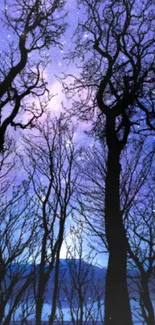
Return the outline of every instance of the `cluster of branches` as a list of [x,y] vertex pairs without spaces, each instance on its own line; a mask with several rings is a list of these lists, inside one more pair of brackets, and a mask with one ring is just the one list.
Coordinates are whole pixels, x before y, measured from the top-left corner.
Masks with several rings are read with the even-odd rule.
[[[129,242],[122,209],[121,183],[122,156],[126,147],[130,148],[130,140],[136,132],[139,137],[139,144],[141,139],[140,133],[146,136],[154,133],[154,105],[155,101],[154,94],[154,58],[155,48],[154,29],[155,17],[153,13],[153,1],[132,1],[123,0],[118,2],[111,0],[107,2],[98,1],[78,0],[79,10],[84,11],[84,15],[81,15],[75,34],[73,51],[69,52],[68,59],[78,62],[79,76],[69,75],[69,83],[65,80],[68,76],[64,76],[62,81],[66,95],[74,100],[71,114],[75,114],[83,120],[95,122],[92,130],[102,143],[106,140],[107,155],[104,188],[101,193],[104,205],[102,212],[102,224],[104,222],[106,242],[109,255],[106,279],[105,300],[105,310],[104,321],[105,325],[125,324],[132,325],[132,319],[127,280],[127,270]],[[123,190],[127,202],[130,197],[129,193],[132,182],[131,176]],[[92,188],[87,194],[93,195]],[[137,146],[134,150],[138,153]],[[99,169],[98,173],[102,176]]]
[[[4,147],[4,141],[7,130],[9,126],[23,128],[32,127],[38,117],[42,116],[51,97],[47,85],[47,81],[45,80],[44,71],[50,61],[48,55],[48,51],[50,47],[62,46],[60,39],[64,32],[66,27],[64,21],[65,15],[63,12],[64,4],[63,0],[54,1],[52,0],[46,1],[42,0],[26,1],[24,0],[20,2],[17,0],[14,1],[4,0],[4,9],[2,15],[2,21],[5,29],[9,32],[11,37],[6,47],[2,48],[1,52],[0,75],[0,150],[2,151]],[[23,114],[25,121],[23,121]]]
[[[22,138],[22,153],[18,151],[14,167],[7,162],[9,155],[6,151],[6,156],[1,165],[4,186],[0,209],[1,231],[0,269],[1,301],[1,321],[2,325],[11,324],[12,319],[18,319],[24,324],[25,320],[35,319],[37,325],[44,321],[44,312],[43,307],[46,302],[51,306],[48,323],[53,324],[56,320],[59,325],[65,323],[63,309],[69,307],[69,314],[73,324],[95,324],[99,320],[104,321],[103,310],[103,303],[105,292],[105,277],[104,270],[100,269],[101,278],[95,279],[95,254],[103,254],[109,251],[104,217],[104,203],[107,163],[105,156],[100,154],[101,147],[106,154],[106,142],[101,146],[99,142],[93,148],[85,149],[77,149],[73,141],[75,128],[67,123],[65,116],[61,115],[60,119],[51,119],[49,115],[43,124],[37,123],[34,133]],[[152,168],[154,157],[152,150],[146,152],[145,138],[139,144],[139,150],[132,152],[134,142],[138,143],[136,139],[130,146],[130,155],[127,147],[122,156],[121,187],[120,185],[121,210],[128,240],[128,288],[131,301],[135,301],[137,310],[133,310],[133,316],[149,325],[154,323],[153,297],[154,293],[154,264],[155,260],[154,249],[155,244],[154,223],[154,190]],[[15,168],[16,165],[22,170],[23,180],[19,186],[17,180],[10,184],[7,180],[11,172],[10,167]],[[60,253],[65,242],[66,248],[66,260],[65,267],[61,264]],[[71,217],[75,225],[65,226]],[[85,236],[87,238],[88,246],[86,254]]]
[[[52,293],[49,298],[52,305],[51,312],[49,319],[49,324],[53,324],[55,318],[56,304],[58,292],[59,267],[60,259],[60,252],[65,234],[65,221],[72,212],[71,199],[75,190],[75,186],[78,175],[73,172],[73,165],[77,154],[72,140],[74,130],[69,126],[64,118],[53,120],[51,120],[49,116],[43,125],[36,125],[36,134],[31,135],[31,141],[28,137],[23,138],[24,151],[18,155],[19,162],[24,178],[21,185],[10,187],[10,191],[3,191],[3,197],[0,210],[1,230],[0,269],[1,279],[0,283],[1,289],[0,303],[1,309],[0,313],[2,324],[9,324],[17,309],[22,306],[21,320],[27,319],[30,313],[36,316],[36,324],[41,324],[43,304],[45,300],[45,294],[47,286],[52,270],[54,270],[54,283]],[[8,174],[4,165],[6,173],[5,177],[7,178]]]
[[[13,4],[4,0],[3,24],[14,34],[14,41],[10,42],[7,50],[3,49],[3,57],[0,68],[0,116],[1,186],[0,191],[3,196],[0,207],[1,233],[2,242],[0,250],[0,311],[1,323],[6,325],[10,323],[19,307],[22,322],[27,321],[31,315],[35,315],[36,324],[40,325],[43,317],[43,306],[47,299],[46,293],[52,270],[54,279],[50,300],[52,305],[49,317],[49,325],[56,320],[56,307],[59,306],[60,316],[59,323],[64,323],[61,301],[59,294],[62,286],[70,305],[70,315],[73,323],[96,322],[99,316],[105,325],[133,325],[130,300],[138,301],[138,316],[148,325],[153,325],[155,321],[151,292],[155,266],[154,201],[154,177],[153,173],[154,149],[151,138],[154,133],[155,102],[154,75],[155,50],[153,1],[134,0],[109,1],[79,0],[78,4],[81,15],[74,37],[74,47],[67,57],[79,66],[79,76],[68,75],[61,80],[67,97],[73,100],[73,108],[68,111],[68,116],[76,116],[80,119],[93,122],[92,135],[95,139],[97,144],[88,150],[76,149],[73,140],[74,128],[68,124],[64,115],[58,119],[52,120],[49,115],[43,125],[36,121],[44,111],[50,99],[46,81],[43,72],[48,62],[45,51],[51,46],[61,46],[61,36],[66,28],[63,11],[64,1],[52,1],[36,0],[19,2],[15,0]],[[60,254],[65,235],[65,225],[70,215],[74,216],[74,220],[88,236],[94,237],[100,245],[95,249],[91,243],[91,248],[99,253],[108,252],[108,260],[105,285],[105,292],[101,294],[104,299],[104,319],[101,310],[102,306],[95,283],[92,301],[88,306],[87,293],[87,269],[81,267],[83,240],[78,231],[75,235],[78,240],[73,249],[68,246],[68,256],[71,260],[68,265],[72,290],[68,291],[68,280],[60,269]],[[6,131],[9,126],[24,128],[34,126],[34,131],[22,139],[23,153],[14,151],[14,143],[6,138]],[[23,181],[18,186],[15,176],[20,168],[23,172]],[[137,272],[133,280],[129,270],[135,268]],[[98,301],[97,312],[93,315],[94,301]],[[80,262],[77,266],[74,260],[77,252]],[[21,119],[22,113],[27,120],[25,124]],[[78,309],[73,305],[76,299]],[[39,106],[35,103],[36,97],[39,102]],[[32,263],[28,271],[27,264]],[[65,81],[68,76],[70,82]]]
[[[99,318],[103,320],[103,299],[104,291],[99,278],[95,278],[95,269],[94,256],[88,249],[87,256],[85,250],[83,226],[66,228],[66,223],[75,210],[76,188],[81,181],[79,172],[75,166],[79,156],[79,151],[75,146],[73,140],[75,128],[65,120],[65,116],[61,115],[59,119],[51,119],[49,115],[44,123],[37,123],[34,133],[22,138],[23,151],[17,153],[14,168],[18,166],[23,175],[23,179],[16,177],[13,184],[9,184],[3,192],[0,209],[0,226],[1,236],[0,265],[0,307],[1,324],[8,325],[15,321],[19,321],[23,324],[35,319],[36,325],[41,324],[44,319],[44,304],[47,303],[51,306],[48,323],[53,324],[56,320],[59,325],[64,323],[63,307],[66,300],[73,324],[81,324],[91,322],[95,324]],[[3,180],[10,177],[10,165],[4,160],[1,165]],[[61,249],[64,242],[66,243],[66,258],[65,269],[61,262],[60,255]],[[17,185],[19,178],[21,184]],[[70,238],[70,245],[67,243]],[[4,176],[3,167],[5,171]]]
[[[151,148],[148,152],[148,144],[144,137],[143,141],[134,140],[131,146],[124,151],[121,158],[122,166],[120,181],[120,197],[121,205],[120,207],[127,240],[127,258],[128,262],[127,275],[127,284],[131,306],[137,304],[132,309],[133,318],[146,324],[154,324],[155,317],[153,299],[154,301],[154,268],[155,256],[154,252],[155,244],[154,219],[154,182],[153,171],[154,153]],[[85,233],[91,235],[90,243],[90,247],[95,249],[95,251],[102,255],[109,252],[108,241],[106,235],[106,230],[104,208],[105,189],[106,183],[107,160],[106,155],[100,155],[101,148],[106,154],[106,144],[104,141],[104,146],[99,143],[92,148],[85,149],[81,154],[80,158],[77,163],[79,172],[82,176],[83,182],[78,188],[78,202],[76,207],[79,217],[75,219],[79,225],[83,224]],[[133,144],[139,147],[137,151],[133,150]],[[118,263],[122,261],[119,260],[119,252],[117,252]],[[94,244],[96,241],[97,247]]]

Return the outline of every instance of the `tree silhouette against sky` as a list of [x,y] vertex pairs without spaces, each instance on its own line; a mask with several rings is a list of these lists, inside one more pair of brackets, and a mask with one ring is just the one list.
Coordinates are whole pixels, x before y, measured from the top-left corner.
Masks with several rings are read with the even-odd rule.
[[[4,26],[4,32],[8,30],[13,37],[8,38],[8,44],[2,48],[0,68],[0,150],[4,150],[4,143],[6,131],[9,126],[24,128],[33,126],[37,118],[41,116],[46,109],[47,104],[51,97],[50,96],[44,74],[44,71],[50,61],[46,51],[51,47],[62,46],[59,40],[65,31],[66,25],[64,19],[63,7],[65,2],[61,0],[49,1],[35,0],[21,1],[13,0],[15,1],[4,0],[4,10],[2,13],[2,19]],[[23,121],[23,116],[26,117],[26,122]]]
[[69,75],[71,81],[73,77],[73,81],[68,85],[66,81],[63,82],[65,92],[69,98],[76,95],[76,100],[73,100],[73,109],[72,113],[85,120],[89,121],[93,119],[94,125],[93,131],[99,136],[100,140],[106,138],[108,153],[105,192],[105,229],[109,253],[109,257],[106,281],[105,306],[105,325],[112,324],[124,324],[131,325],[132,321],[126,277],[127,267],[127,240],[120,207],[120,175],[121,169],[120,158],[123,151],[128,142],[129,136],[132,132],[141,132],[146,135],[148,130],[154,130],[154,119],[155,115],[154,106],[155,95],[154,76],[155,46],[154,31],[155,17],[153,11],[153,3],[151,0],[145,1],[130,1],[124,0],[117,2],[113,0],[107,2],[88,0],[79,0],[78,2],[81,12],[83,12],[74,36],[74,43],[75,47],[72,52],[68,54],[68,59],[73,60],[77,63],[80,71],[79,76]]
[[[62,82],[67,99],[73,99],[72,108],[68,108],[68,118],[73,116],[92,125],[91,137],[98,138],[101,144],[106,140],[106,156],[105,185],[103,196],[103,217],[106,240],[109,256],[106,279],[104,325],[132,325],[132,319],[127,282],[127,265],[129,245],[121,207],[121,171],[123,167],[122,158],[125,148],[133,145],[132,139],[137,137],[139,141],[154,134],[155,126],[155,112],[154,108],[155,96],[155,44],[154,31],[155,25],[154,4],[152,0],[122,0],[118,1],[110,0],[106,2],[99,0],[78,0],[78,7],[79,21],[70,48],[70,53],[64,55],[69,59],[70,63],[74,62],[77,68],[76,75],[64,75]],[[11,127],[24,129],[28,127],[36,127],[32,135],[34,140],[37,130],[37,120],[45,111],[51,97],[44,72],[50,59],[45,51],[51,47],[62,47],[61,37],[65,31],[66,25],[64,21],[65,15],[63,11],[65,2],[60,0],[31,0],[15,1],[4,0],[3,26],[8,29],[13,36],[8,42],[8,46],[4,47],[1,52],[0,75],[0,150],[3,157],[6,144],[6,133]],[[40,279],[40,288],[39,292],[41,304],[36,313],[39,323],[41,322],[42,304],[45,286],[43,287]],[[46,157],[42,156],[40,161],[37,156],[35,163],[40,168],[46,168]],[[35,155],[36,141],[32,143],[30,135],[28,140],[31,147],[31,158]],[[43,225],[44,234],[48,242],[48,223],[46,219]],[[59,173],[64,166],[64,162],[60,167],[61,153],[55,171]],[[43,277],[46,259],[43,257],[42,271]],[[33,171],[33,159],[27,170]],[[27,152],[23,159],[23,167],[28,156]],[[32,182],[35,175],[30,173]],[[36,177],[35,182],[39,182],[40,178]],[[54,319],[51,312],[51,324]],[[71,186],[69,179],[66,186]],[[73,19],[67,20],[73,24]],[[61,183],[60,176],[57,183]],[[69,81],[64,78],[69,76]],[[51,182],[51,188],[55,185]],[[63,239],[61,235],[61,245]]]

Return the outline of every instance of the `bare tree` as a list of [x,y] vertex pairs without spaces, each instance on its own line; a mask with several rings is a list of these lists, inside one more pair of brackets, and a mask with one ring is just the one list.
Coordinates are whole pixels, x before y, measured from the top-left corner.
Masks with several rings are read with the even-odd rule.
[[[133,142],[133,147],[129,147],[125,150],[129,153],[123,156],[123,168],[121,179],[121,187],[120,191],[121,201],[121,209],[123,214],[124,222],[128,238],[129,269],[133,268],[133,276],[131,276],[133,283],[133,293],[131,289],[131,296],[139,303],[138,310],[141,320],[147,324],[154,324],[154,316],[152,298],[152,287],[153,283],[151,284],[153,276],[153,266],[155,261],[154,248],[154,225],[153,227],[154,219],[153,211],[154,201],[153,197],[154,195],[153,173],[154,157],[154,150],[152,150],[152,143],[145,139],[145,141],[141,139],[139,146],[137,140]],[[136,296],[134,295],[136,290]],[[135,274],[135,269],[137,270]],[[130,271],[128,275],[129,277]]]
[[59,264],[61,247],[64,238],[65,226],[66,221],[72,210],[71,201],[76,186],[77,174],[72,172],[76,153],[73,141],[74,128],[69,125],[62,114],[59,119],[52,120],[49,115],[43,125],[38,123],[36,126],[36,133],[28,137],[23,138],[25,147],[25,150],[21,158],[23,166],[32,185],[31,192],[32,199],[39,203],[39,209],[35,217],[38,224],[37,230],[40,234],[37,238],[37,246],[33,252],[33,262],[36,272],[36,285],[34,285],[34,292],[36,308],[35,316],[36,324],[41,325],[43,304],[46,300],[46,294],[48,282],[52,271],[54,278],[52,287],[47,289],[50,297],[52,306],[49,318],[49,324],[53,324],[55,318],[59,281]]
[[[61,285],[60,289],[61,293],[60,297],[63,296],[63,301],[59,299],[59,303],[60,311],[62,310],[63,302],[64,300],[69,308],[69,314],[72,324],[80,325],[85,324],[96,324],[98,320],[103,321],[103,307],[102,309],[103,301],[103,289],[101,285],[102,278],[104,278],[104,274],[103,270],[99,269],[96,263],[96,256],[92,250],[86,246],[86,242],[85,235],[83,230],[83,226],[76,225],[72,225],[68,234],[68,238],[70,238],[70,242],[68,244],[66,238],[66,244],[67,250],[66,254],[65,267],[61,270],[63,271]],[[98,270],[98,276],[96,273]],[[61,321],[59,320],[59,321],[61,325]]]
[[[106,172],[107,164],[106,166],[107,152],[106,145],[102,141],[102,146],[97,140],[96,143],[92,148],[84,149],[79,156],[77,166],[81,174],[82,181],[81,186],[78,187],[78,204],[76,208],[78,211],[79,217],[78,223],[83,222],[84,226],[85,232],[91,232],[91,237],[90,242],[92,242],[92,238],[94,238],[92,246],[99,253],[108,252],[108,245],[105,232],[104,213],[104,198],[105,192]],[[148,188],[148,177],[152,172],[152,166],[154,159],[154,153],[152,150],[152,144],[148,149],[148,141],[142,136],[141,139],[132,139],[132,143],[122,152],[120,163],[121,161],[122,166],[120,178],[120,207],[123,219],[124,226],[129,238],[131,237],[132,225],[130,213],[133,215],[133,219],[137,217],[133,211],[135,210],[135,204],[139,205],[139,194],[141,197],[141,201],[151,198],[148,191],[145,193]],[[138,244],[136,240],[134,241],[135,247],[135,251],[142,248],[143,244]],[[140,223],[140,217],[135,220],[136,224]],[[139,258],[137,255],[137,261],[141,263]],[[154,231],[151,223],[150,228],[152,227],[152,232]],[[96,248],[94,245],[95,241],[97,244]],[[77,213],[75,217],[77,220]],[[150,181],[152,180],[150,175]],[[143,217],[141,221],[143,223]],[[150,295],[149,290],[148,293]]]
[[148,183],[144,191],[142,198],[139,192],[139,199],[134,204],[133,208],[130,212],[128,218],[127,226],[130,230],[128,252],[129,250],[130,266],[137,267],[137,279],[135,280],[136,292],[137,292],[136,296],[133,294],[132,298],[139,303],[138,314],[140,318],[148,325],[152,325],[155,323],[155,319],[153,303],[154,276],[155,254],[155,242],[154,219],[154,193],[150,190],[148,190]]
[[19,185],[21,186],[14,186],[13,190],[9,194],[5,194],[0,206],[0,234],[1,238],[0,257],[0,322],[4,325],[9,325],[12,318],[16,311],[22,303],[26,299],[30,285],[32,284],[34,272],[27,272],[26,266],[29,260],[30,256],[29,246],[33,245],[35,234],[35,222],[33,225],[33,218],[34,208],[34,204],[27,196],[27,186]]
[[[47,82],[44,75],[44,70],[49,62],[49,57],[47,51],[51,46],[56,47],[61,47],[61,37],[65,30],[64,15],[63,10],[65,1],[61,0],[51,0],[47,1],[41,0],[24,0],[20,1],[16,0],[12,1],[8,0],[4,0],[4,8],[1,17],[4,26],[10,32],[10,36],[13,36],[13,40],[8,40],[7,48],[2,48],[1,54],[0,75],[0,151],[4,150],[4,140],[6,132],[9,126],[24,128],[33,126],[37,118],[41,116],[45,110],[50,97],[47,86]],[[23,115],[25,121],[23,121]]]
[[145,133],[149,129],[154,129],[154,53],[155,43],[153,30],[155,18],[153,12],[153,4],[152,0],[142,1],[131,1],[123,0],[118,2],[111,0],[107,2],[97,1],[79,0],[78,2],[81,9],[84,13],[78,25],[75,35],[75,46],[73,52],[67,56],[71,59],[75,59],[80,70],[79,76],[69,76],[74,78],[73,82],[68,84],[64,81],[64,90],[69,97],[75,96],[76,92],[76,99],[73,104],[74,113],[78,114],[82,119],[94,121],[94,131],[98,133],[102,140],[105,136],[108,150],[107,167],[105,186],[105,229],[109,252],[109,257],[106,281],[105,308],[105,325],[110,324],[132,324],[132,320],[127,287],[126,272],[127,274],[127,240],[120,205],[120,177],[121,169],[120,158],[123,150],[128,142],[128,138],[131,131],[139,132],[139,129]]

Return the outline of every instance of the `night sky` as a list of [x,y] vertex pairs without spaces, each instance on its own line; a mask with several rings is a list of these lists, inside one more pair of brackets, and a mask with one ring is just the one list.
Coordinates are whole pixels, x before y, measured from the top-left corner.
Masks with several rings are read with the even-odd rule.
[[[54,96],[49,103],[48,107],[48,111],[52,113],[52,115],[59,115],[62,110],[62,100],[64,105],[68,110],[71,106],[71,101],[65,98],[65,95],[63,94],[62,87],[57,77],[61,77],[64,74],[72,74],[78,77],[79,73],[78,67],[72,62],[69,62],[63,58],[74,48],[73,39],[73,35],[76,26],[78,22],[78,18],[82,16],[82,12],[77,9],[76,2],[77,1],[71,0],[66,2],[65,10],[69,12],[66,20],[68,24],[67,30],[60,40],[62,48],[54,48],[52,47],[46,50],[46,55],[50,58],[51,62],[45,70],[44,75],[48,83],[48,88]],[[15,35],[3,25],[2,19],[0,23],[1,30],[0,39],[1,48],[0,52],[1,56],[1,60],[3,61],[4,51],[8,49],[10,43],[18,41]],[[75,133],[74,140],[78,145],[84,145],[87,149],[88,143],[92,146],[94,142],[93,138],[89,138],[83,132],[83,130],[89,130],[91,127],[91,123],[86,122],[82,122],[79,126]],[[15,133],[10,127],[9,134],[15,138],[17,147],[17,152],[22,150],[22,145],[20,140],[23,133],[23,130],[17,129]],[[99,260],[102,265],[105,265],[107,258],[103,254],[99,254]],[[23,114],[17,118],[22,121],[26,121],[27,117]],[[145,145],[149,147],[152,145],[152,138],[148,138],[148,143]],[[66,224],[68,228],[72,224],[71,217],[70,217]],[[2,12],[4,5],[2,0],[0,5],[1,15],[2,17]],[[85,39],[89,38],[89,34],[84,32],[83,37]],[[65,247],[62,248],[62,257],[66,256],[65,255]],[[45,115],[43,115],[40,119],[40,121],[44,121]],[[24,130],[24,134],[30,134],[30,131]],[[18,175],[18,181],[20,178],[19,173]],[[100,248],[101,247],[97,245],[96,248]],[[31,130],[32,133],[36,131]],[[79,64],[81,59],[79,58]],[[135,173],[139,173],[136,170]],[[8,106],[8,111],[10,111]],[[33,54],[34,56],[37,54]]]
[[[54,47],[49,48],[45,53],[50,59],[50,63],[44,72],[44,76],[48,83],[48,88],[54,96],[49,103],[48,107],[48,111],[54,116],[58,116],[63,111],[61,102],[68,108],[71,106],[71,101],[67,100],[63,94],[62,87],[57,77],[61,77],[64,74],[73,74],[78,76],[79,72],[78,68],[73,62],[69,62],[66,60],[64,60],[64,56],[70,52],[73,48],[73,35],[76,26],[78,22],[79,15],[83,15],[79,11],[76,5],[76,1],[71,0],[66,3],[65,10],[69,12],[66,20],[68,24],[67,29],[65,33],[61,38],[62,49]],[[9,44],[12,44],[12,42],[17,43],[17,38],[15,34],[4,25],[2,19],[0,22],[1,31],[0,36],[0,49],[1,61],[6,54],[9,48]],[[83,145],[86,149],[88,146],[88,142],[91,147],[94,143],[94,139],[89,137],[83,132],[84,130],[88,131],[91,127],[91,123],[85,122],[81,122],[77,129],[75,133],[74,138],[75,143],[79,146]],[[22,152],[23,146],[21,142],[22,134],[27,135],[31,132],[35,133],[36,131],[32,129],[31,131],[27,130],[22,130],[17,128],[15,132],[13,128],[9,127],[8,130],[9,135],[15,139],[16,143],[17,152]],[[9,177],[11,181],[16,174],[16,179],[14,184],[19,184],[23,178],[24,172],[19,173],[19,171],[13,170]],[[69,230],[73,223],[71,215],[66,222],[67,244],[69,245],[71,241]],[[107,254],[101,254],[98,254],[97,261],[101,266],[105,266],[107,262]],[[27,115],[22,113],[15,119],[20,122],[27,122]],[[102,252],[102,249],[100,241],[93,238],[95,248]],[[61,252],[61,257],[64,258],[66,257],[66,251],[65,244],[63,244]],[[0,17],[4,16],[2,13],[4,8],[3,0],[0,5]],[[5,110],[5,114],[10,113],[9,104]],[[85,246],[86,252],[90,251],[85,240]],[[87,38],[90,36],[86,33],[82,37]],[[44,121],[45,115],[40,118],[40,121]],[[36,52],[32,55],[36,58]],[[7,7],[4,9],[9,10]],[[79,63],[81,60],[79,57]],[[88,239],[91,241],[91,238]],[[76,122],[75,117],[74,120]]]
[[[27,196],[22,196],[20,209],[15,203],[10,214],[6,213],[4,221],[7,225],[8,215],[14,217],[21,210],[22,222],[26,220],[24,228],[11,229],[15,240],[21,237],[23,241],[27,239],[35,224],[35,238],[17,258],[19,265],[31,263],[35,265],[39,265],[43,255],[43,268],[57,257],[57,249],[54,251],[59,233],[61,222],[64,216],[62,207],[65,201],[64,196],[66,184],[76,185],[76,189],[73,193],[65,211],[67,215],[65,222],[65,234],[62,238],[62,244],[60,258],[65,259],[70,248],[75,253],[74,257],[79,258],[78,251],[74,251],[75,243],[79,244],[78,240],[82,233],[83,255],[84,259],[102,268],[108,266],[107,270],[115,270],[114,282],[109,282],[112,289],[119,291],[119,285],[124,282],[118,278],[120,274],[118,264],[122,266],[121,252],[125,251],[124,266],[126,262],[128,272],[142,271],[145,276],[150,266],[151,272],[155,264],[154,245],[155,234],[154,229],[155,203],[154,197],[155,191],[155,162],[154,158],[155,148],[154,142],[155,138],[154,110],[155,90],[153,83],[149,78],[154,78],[151,68],[148,73],[148,79],[141,82],[140,77],[150,64],[155,53],[147,52],[139,72],[135,68],[137,44],[132,46],[132,36],[129,42],[119,34],[123,24],[121,19],[115,37],[111,34],[108,42],[107,33],[109,20],[106,27],[106,17],[101,16],[105,24],[104,31],[95,21],[96,31],[91,30],[93,23],[90,17],[90,32],[84,32],[85,25],[82,29],[81,39],[75,42],[74,34],[79,21],[85,21],[85,14],[77,7],[77,0],[68,0],[63,11],[68,13],[65,20],[68,25],[64,34],[59,38],[60,46],[49,45],[43,52],[44,60],[50,61],[47,65],[42,61],[40,71],[43,71],[43,76],[52,97],[48,103],[46,110],[36,123],[34,128],[22,129],[9,126],[6,131],[9,137],[15,141],[15,149],[8,158],[8,164],[15,159],[15,165],[6,176],[3,170],[6,185],[11,184],[6,193],[6,201],[19,189],[23,191],[28,187]],[[73,140],[78,153],[72,174],[68,182],[68,161],[57,155],[63,142],[65,148],[70,148],[73,144],[63,131],[64,141],[57,142],[56,134],[56,147],[53,146],[52,159],[48,159],[48,149],[36,155],[34,147],[47,148],[39,130],[40,124],[48,126],[48,119],[58,117],[65,113],[75,126]],[[18,47],[18,36],[3,23],[3,13],[5,0],[1,0],[0,7],[0,51],[1,79],[4,65],[7,73],[7,58],[10,65],[9,49],[14,47],[13,62],[17,63],[21,53]],[[34,95],[24,98],[27,108],[34,107],[40,110],[38,93],[39,87]],[[35,69],[36,62],[40,61],[39,50],[28,53],[31,64],[24,69]],[[32,113],[31,109],[25,113],[24,109],[15,118],[15,123],[27,123]],[[10,100],[2,112],[0,126],[11,111]],[[23,79],[22,74],[15,79],[15,86],[21,92]],[[146,105],[148,111],[140,109],[136,96]],[[135,44],[139,35],[130,21]],[[110,157],[115,157],[117,173],[112,173],[111,166],[114,167]],[[109,79],[108,70],[116,51],[118,47],[118,55],[112,64]],[[45,152],[44,160],[38,159],[38,166],[34,158],[41,153]],[[52,185],[49,196],[45,205],[47,189],[51,181]],[[150,118],[152,125],[152,131],[148,128],[146,116]],[[108,248],[113,260],[115,264],[108,262]],[[74,179],[77,169],[80,175],[75,184]],[[128,98],[133,90],[134,97],[132,103]],[[24,208],[30,197],[30,203],[27,209],[25,214]],[[44,254],[42,249],[45,234],[46,240]],[[31,38],[27,38],[25,42],[27,46],[31,43]],[[112,3],[112,10],[114,21],[116,16]],[[75,48],[75,57],[71,59],[71,53]],[[0,203],[1,208],[5,200],[5,194]],[[18,18],[18,11],[13,13],[14,18]],[[116,0],[116,10],[121,10]],[[13,85],[13,81],[8,92],[10,95]],[[152,31],[149,31],[148,39],[152,37]],[[136,21],[133,10],[131,17]],[[116,118],[115,112],[117,108],[119,112]],[[113,132],[111,141],[109,130]],[[144,33],[144,42],[148,36]],[[74,89],[74,80],[78,80]],[[0,190],[3,195],[3,183]],[[111,197],[114,206],[110,206]],[[108,245],[111,241],[112,251]],[[16,103],[13,97],[12,106]],[[5,6],[5,10],[9,12],[9,8]],[[112,230],[108,231],[109,223]],[[41,166],[40,161],[46,163]],[[81,177],[81,184],[77,183]],[[115,42],[111,43],[112,36]],[[114,115],[109,114],[110,109]],[[30,66],[34,61],[34,67]],[[120,38],[118,42],[118,33]],[[16,48],[18,52],[16,57]],[[135,9],[135,1],[133,7]]]

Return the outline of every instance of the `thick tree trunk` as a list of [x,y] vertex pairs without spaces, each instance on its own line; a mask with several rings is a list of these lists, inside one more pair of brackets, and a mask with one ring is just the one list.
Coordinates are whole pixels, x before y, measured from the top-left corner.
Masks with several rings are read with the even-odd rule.
[[[120,207],[119,187],[120,173],[121,166],[120,165],[120,149],[118,150],[115,141],[114,145],[109,148],[108,156],[107,169],[106,183],[105,210],[105,222],[106,236],[108,244],[109,254],[109,258],[106,278],[105,299],[105,308],[104,325],[132,325],[132,321],[129,298],[127,284],[127,280],[126,276],[127,272],[127,250],[125,229],[124,229]],[[111,137],[114,133],[110,135]]]

